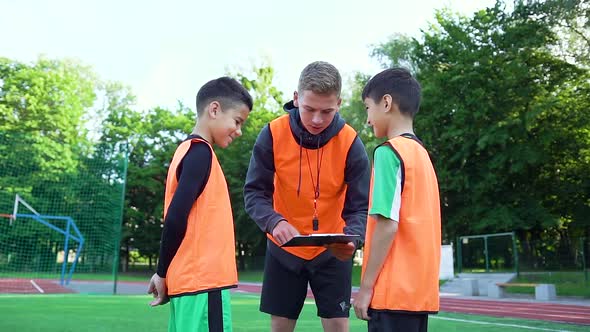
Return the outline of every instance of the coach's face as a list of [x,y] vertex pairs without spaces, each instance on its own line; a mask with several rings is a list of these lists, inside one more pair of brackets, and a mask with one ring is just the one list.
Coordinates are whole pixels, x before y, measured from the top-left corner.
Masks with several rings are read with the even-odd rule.
[[300,117],[303,125],[308,132],[314,135],[320,134],[324,130],[330,125],[341,104],[341,98],[335,94],[329,94],[327,95],[314,93],[313,91],[305,90],[300,94],[294,91],[294,105],[299,108]]

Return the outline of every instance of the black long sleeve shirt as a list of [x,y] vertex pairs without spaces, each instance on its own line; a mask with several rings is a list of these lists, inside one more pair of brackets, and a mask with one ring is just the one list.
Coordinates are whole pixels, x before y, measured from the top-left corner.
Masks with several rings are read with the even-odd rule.
[[[193,142],[177,169],[176,174],[178,185],[167,211],[161,238],[160,255],[157,269],[157,273],[160,277],[165,278],[169,266],[182,242],[186,233],[188,218],[190,212],[195,202],[202,193],[209,178],[212,160],[212,153],[210,148],[205,142]],[[202,139],[202,137],[195,135],[191,135],[186,139],[198,138]]]

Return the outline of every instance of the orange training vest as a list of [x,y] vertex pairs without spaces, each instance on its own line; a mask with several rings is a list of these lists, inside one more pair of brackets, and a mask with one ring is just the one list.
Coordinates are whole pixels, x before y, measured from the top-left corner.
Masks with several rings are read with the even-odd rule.
[[175,295],[195,293],[222,288],[229,288],[237,286],[237,272],[235,256],[234,226],[232,212],[227,184],[222,170],[214,152],[209,143],[200,139],[193,139],[182,142],[177,149],[169,167],[166,184],[164,217],[167,211],[178,184],[176,176],[177,167],[188,151],[192,142],[205,142],[212,150],[212,160],[209,178],[202,192],[194,204],[189,214],[186,233],[184,238],[168,269],[166,281],[169,295]]
[[[344,180],[347,154],[357,134],[349,125],[345,125],[336,136],[332,137],[329,142],[318,150],[311,150],[303,148],[300,165],[300,146],[292,134],[289,121],[289,115],[283,115],[270,123],[273,142],[275,173],[273,202],[275,210],[279,213],[302,234],[321,233],[342,233],[345,223],[341,216],[344,204],[347,186]],[[289,247],[283,249],[298,257],[308,260],[312,259],[324,251],[324,247]],[[317,165],[318,151],[321,159],[320,180],[320,194],[317,202],[319,229],[314,232],[312,223],[314,208],[314,187],[311,179],[317,186]],[[298,197],[297,193],[299,174],[301,174],[301,189]],[[271,235],[267,234],[270,239],[278,245],[277,241]]]
[[[433,313],[439,311],[439,275],[441,240],[441,223],[438,184],[436,175],[427,151],[415,140],[399,136],[388,141],[402,159],[405,176],[402,188],[398,230],[389,253],[376,281],[370,308],[377,310],[405,311]],[[363,275],[370,253],[371,241],[376,221],[373,217],[368,217],[365,250],[363,262]],[[373,178],[371,184],[371,194],[372,196]]]

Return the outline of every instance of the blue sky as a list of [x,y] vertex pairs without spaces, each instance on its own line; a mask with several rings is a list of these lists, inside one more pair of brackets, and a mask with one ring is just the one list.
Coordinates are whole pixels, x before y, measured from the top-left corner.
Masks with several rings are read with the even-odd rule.
[[33,61],[41,54],[51,57],[64,57],[77,58],[84,64],[92,66],[101,79],[119,81],[131,87],[141,108],[158,106],[175,107],[177,99],[191,106],[198,88],[207,81],[233,71],[247,72],[254,64],[269,63],[276,69],[275,85],[289,97],[296,86],[299,73],[307,63],[318,60],[329,61],[339,68],[345,79],[356,71],[374,74],[380,70],[378,63],[369,56],[371,45],[386,41],[391,34],[400,33],[416,36],[433,20],[435,9],[446,7],[466,15],[494,4],[494,0],[419,0],[409,1],[387,0],[305,0],[293,1],[269,0],[229,1],[217,0],[199,1],[71,0],[0,0],[0,56],[26,62]]

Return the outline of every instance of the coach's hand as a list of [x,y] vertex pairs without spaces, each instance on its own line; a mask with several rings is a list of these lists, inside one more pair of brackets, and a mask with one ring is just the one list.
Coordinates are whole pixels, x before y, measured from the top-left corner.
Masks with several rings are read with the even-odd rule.
[[353,301],[353,307],[357,318],[364,320],[369,320],[370,318],[368,314],[368,310],[371,300],[373,296],[373,289],[368,288],[361,286]]
[[278,241],[279,245],[282,245],[292,239],[295,236],[300,234],[295,227],[294,227],[285,220],[280,220],[277,224],[272,231],[272,235],[274,239]]
[[354,243],[350,242],[348,243],[335,243],[324,246],[332,253],[333,257],[334,256],[340,260],[345,261],[350,260],[356,248],[355,247]]
[[169,298],[167,295],[167,291],[166,280],[155,273],[152,277],[149,283],[148,290],[148,294],[153,294],[154,300],[150,302],[151,306],[163,305],[169,302]]

